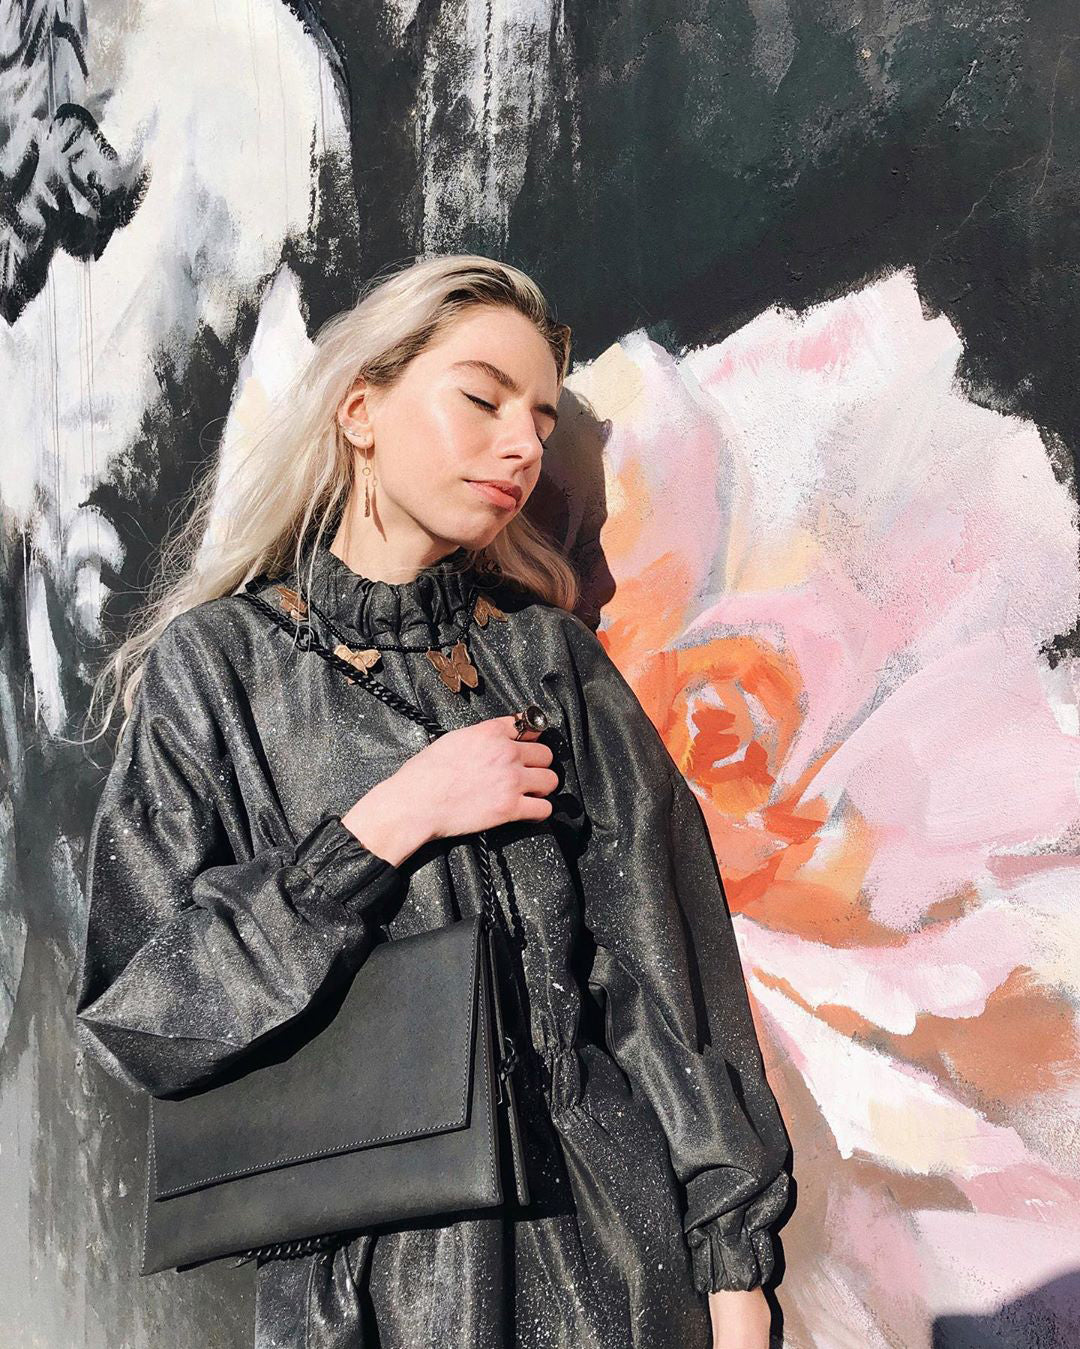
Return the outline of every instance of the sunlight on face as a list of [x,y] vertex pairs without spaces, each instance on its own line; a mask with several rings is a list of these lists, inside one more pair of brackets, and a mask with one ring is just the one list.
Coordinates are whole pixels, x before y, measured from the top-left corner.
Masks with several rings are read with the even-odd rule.
[[[544,443],[554,429],[560,388],[553,353],[531,321],[506,305],[471,308],[409,365],[396,385],[388,389],[369,388],[361,378],[341,408],[340,419],[346,430],[359,436],[372,433],[379,525],[386,531],[422,531],[437,544],[480,548],[492,541],[523,506],[539,479]],[[510,494],[477,484],[494,482],[511,489]]]

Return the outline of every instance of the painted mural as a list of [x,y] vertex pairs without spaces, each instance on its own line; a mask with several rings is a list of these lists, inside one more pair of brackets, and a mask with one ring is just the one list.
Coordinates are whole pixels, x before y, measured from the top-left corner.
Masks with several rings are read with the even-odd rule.
[[7,1348],[248,1346],[251,1271],[219,1268],[139,1279],[133,1231],[142,1185],[141,1105],[74,1053],[70,994],[82,925],[84,848],[109,746],[76,744],[92,674],[138,602],[160,543],[195,480],[228,464],[234,439],[302,363],[313,330],[383,265],[431,249],[503,255],[536,275],[574,329],[576,358],[532,513],[558,537],[585,576],[583,607],[701,799],[731,903],[767,1065],[794,1142],[798,1203],[785,1229],[778,1325],[787,1349],[1055,1349],[1080,1344],[1080,626],[1080,539],[1075,466],[1080,407],[1080,37],[1060,4],[812,5],[776,0],[646,6],[249,0],[243,7],[136,0],[0,0],[0,412],[2,838],[0,867],[0,1342]]

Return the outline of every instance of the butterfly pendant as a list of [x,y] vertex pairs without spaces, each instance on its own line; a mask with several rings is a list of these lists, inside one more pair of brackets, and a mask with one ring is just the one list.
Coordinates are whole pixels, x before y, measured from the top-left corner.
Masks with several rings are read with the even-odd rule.
[[354,650],[342,642],[334,648],[334,654],[360,670],[366,672],[381,660],[381,653],[376,649]]
[[474,609],[473,616],[477,624],[482,627],[486,627],[489,618],[494,618],[506,622],[506,614],[482,593],[477,597]]
[[475,689],[478,683],[478,673],[476,667],[471,663],[464,643],[460,641],[453,646],[449,659],[437,650],[428,650],[425,654],[438,672],[442,682],[454,693],[460,692],[463,683]]
[[287,616],[295,620],[299,620],[307,615],[308,609],[306,603],[297,592],[284,585],[274,586],[279,594],[281,607],[285,610]]

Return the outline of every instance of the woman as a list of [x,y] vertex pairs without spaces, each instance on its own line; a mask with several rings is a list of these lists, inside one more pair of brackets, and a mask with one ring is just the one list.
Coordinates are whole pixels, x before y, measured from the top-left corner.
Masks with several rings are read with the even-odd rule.
[[[514,268],[471,254],[421,261],[380,282],[318,334],[314,357],[233,479],[201,497],[186,535],[199,546],[140,634],[117,653],[112,669],[128,715],[94,825],[88,870],[89,913],[76,1001],[83,1043],[121,1080],[158,1095],[209,1082],[307,1006],[341,968],[343,948],[365,955],[381,929],[396,938],[478,911],[481,901],[467,836],[488,828],[514,963],[508,983],[531,1203],[368,1233],[319,1253],[256,1264],[256,1346],[636,1349],[766,1349],[770,1311],[761,1287],[774,1266],[772,1229],[788,1197],[788,1139],[762,1066],[725,899],[700,807],[638,701],[591,629],[573,615],[574,573],[521,512],[536,484],[569,360],[569,337],[532,281]],[[450,731],[419,749],[424,733],[280,630],[239,594],[247,584],[328,643],[366,652],[372,673]],[[536,701],[551,731],[517,739],[513,713]]]

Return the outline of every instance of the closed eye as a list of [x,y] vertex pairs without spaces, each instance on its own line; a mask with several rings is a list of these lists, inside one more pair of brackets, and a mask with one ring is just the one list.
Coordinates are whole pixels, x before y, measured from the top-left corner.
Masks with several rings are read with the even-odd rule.
[[[472,402],[488,410],[494,412],[498,410],[495,406],[476,396],[469,394],[463,390],[464,396]],[[542,446],[546,446],[546,440],[538,435],[536,436]]]

